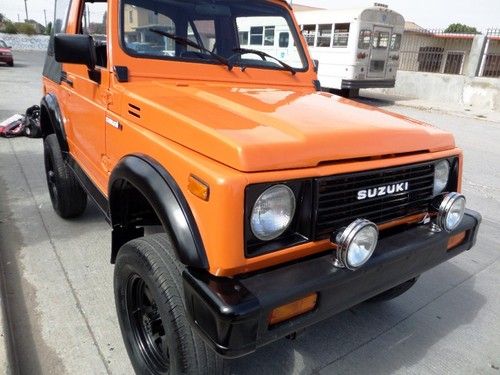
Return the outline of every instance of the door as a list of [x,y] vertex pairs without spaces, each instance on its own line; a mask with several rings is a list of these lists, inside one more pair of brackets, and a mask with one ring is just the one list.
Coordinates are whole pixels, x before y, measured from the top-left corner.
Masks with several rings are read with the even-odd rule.
[[389,45],[391,33],[391,28],[376,26],[374,26],[372,44],[370,49],[370,53],[369,66],[367,77],[370,78],[384,78],[386,72],[389,49]]
[[[69,86],[66,109],[68,120],[67,124],[68,140],[72,156],[76,158],[79,164],[104,193],[107,189],[107,171],[103,162],[105,154],[105,112],[107,107],[109,82],[110,77],[107,60],[106,35],[107,2],[92,2],[88,1],[83,8],[77,28],[77,33],[88,34],[92,36],[96,45],[97,64],[92,79],[86,66],[73,64],[64,64],[65,79],[63,85]],[[100,80],[95,77],[100,75]]]

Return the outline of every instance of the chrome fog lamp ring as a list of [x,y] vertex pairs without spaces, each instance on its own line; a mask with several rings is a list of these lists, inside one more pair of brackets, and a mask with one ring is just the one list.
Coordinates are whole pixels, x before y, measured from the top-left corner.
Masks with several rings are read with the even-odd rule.
[[439,227],[447,232],[452,232],[459,225],[463,218],[465,210],[466,199],[464,195],[454,192],[445,195],[439,207],[437,216],[436,223]]
[[365,264],[370,258],[374,251],[378,241],[378,227],[371,221],[364,219],[357,219],[344,229],[335,235],[331,242],[337,245],[336,256],[334,264],[338,267],[345,268],[352,270],[356,270]]

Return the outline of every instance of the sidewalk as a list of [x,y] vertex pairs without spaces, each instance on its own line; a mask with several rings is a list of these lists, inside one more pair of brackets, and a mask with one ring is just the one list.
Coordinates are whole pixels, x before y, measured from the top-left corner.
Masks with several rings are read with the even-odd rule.
[[453,104],[442,102],[435,102],[418,99],[406,98],[398,96],[386,94],[378,91],[375,89],[365,89],[360,91],[360,100],[369,104],[373,104],[382,107],[385,105],[381,102],[385,102],[388,105],[393,105],[418,109],[428,111],[437,111],[457,116],[500,123],[500,112],[491,111],[486,109],[468,108],[463,105]]

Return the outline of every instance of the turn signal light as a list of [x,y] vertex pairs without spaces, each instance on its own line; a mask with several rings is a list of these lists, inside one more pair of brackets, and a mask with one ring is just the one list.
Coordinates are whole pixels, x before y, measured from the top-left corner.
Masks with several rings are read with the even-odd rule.
[[314,309],[316,305],[317,301],[317,293],[313,293],[299,300],[286,304],[274,309],[271,313],[269,317],[269,324],[274,325],[292,318],[301,315]]
[[448,241],[447,249],[450,250],[463,243],[466,237],[466,232],[461,232],[461,233],[451,236]]
[[201,199],[205,201],[208,201],[209,197],[209,186],[194,175],[190,175],[188,181],[188,190],[193,194]]

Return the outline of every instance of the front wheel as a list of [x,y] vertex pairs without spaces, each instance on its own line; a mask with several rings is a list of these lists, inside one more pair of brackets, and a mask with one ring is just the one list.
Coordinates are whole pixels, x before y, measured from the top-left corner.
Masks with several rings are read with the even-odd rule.
[[212,351],[192,329],[186,318],[183,301],[182,271],[184,266],[178,262],[174,254],[172,241],[167,234],[163,233],[139,238],[126,243],[119,251],[116,261],[114,276],[115,301],[123,339],[136,374],[224,374],[224,361]]

